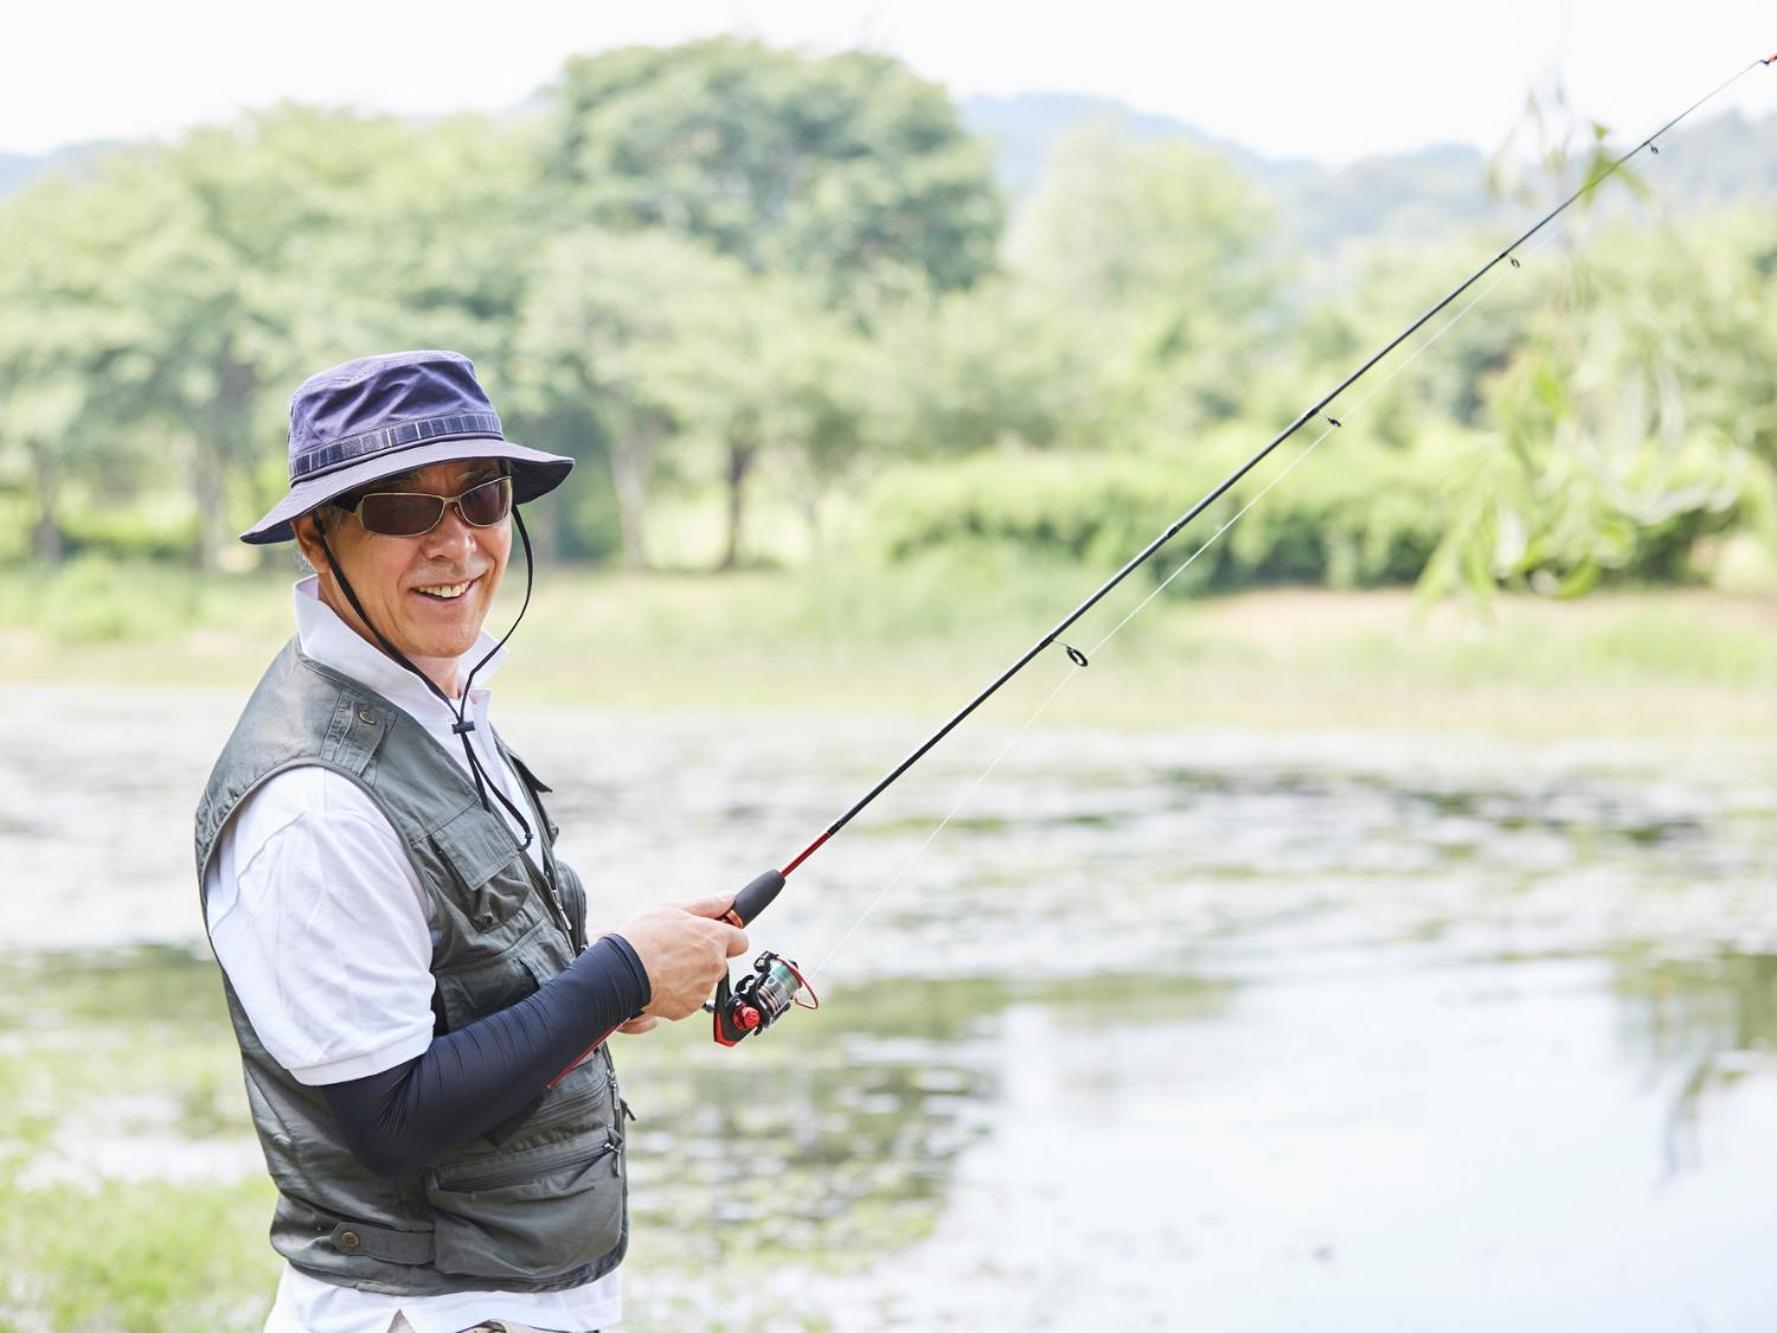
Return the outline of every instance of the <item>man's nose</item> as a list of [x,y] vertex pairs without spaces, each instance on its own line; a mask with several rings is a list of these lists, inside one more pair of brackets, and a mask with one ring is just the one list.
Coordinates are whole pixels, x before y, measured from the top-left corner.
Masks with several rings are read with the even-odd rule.
[[424,536],[424,547],[428,555],[465,557],[472,553],[477,543],[477,529],[465,522],[456,502],[446,504],[444,514],[437,525]]

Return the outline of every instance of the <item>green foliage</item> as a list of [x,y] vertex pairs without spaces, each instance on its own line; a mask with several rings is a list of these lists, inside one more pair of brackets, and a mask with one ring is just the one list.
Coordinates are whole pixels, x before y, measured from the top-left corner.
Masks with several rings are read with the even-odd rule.
[[1488,415],[1500,432],[1499,446],[1468,457],[1452,472],[1457,503],[1424,584],[1431,596],[1463,589],[1483,596],[1500,581],[1525,581],[1540,590],[1576,596],[1612,573],[1662,581],[1690,576],[1692,551],[1702,539],[1736,525],[1769,532],[1773,423],[1768,394],[1755,402],[1746,350],[1769,317],[1744,293],[1754,282],[1744,248],[1721,249],[1619,228],[1599,239],[1597,261],[1575,264],[1570,283],[1532,317],[1530,331],[1485,390]]
[[[90,561],[170,559],[241,569],[262,558],[232,536],[281,490],[284,400],[303,374],[340,359],[397,346],[455,346],[473,355],[513,437],[581,460],[575,483],[531,514],[545,554],[641,565],[831,557],[845,539],[900,561],[949,548],[1113,566],[1450,286],[1502,237],[1457,236],[1303,263],[1261,187],[1215,151],[1176,141],[1132,143],[1108,120],[1066,139],[1007,237],[983,146],[963,134],[948,95],[889,58],[857,52],[818,57],[725,38],[572,60],[534,113],[414,122],[287,106],[94,159],[79,178],[47,176],[0,202],[0,520],[0,562],[79,560],[67,585],[92,611],[43,603],[59,634],[98,640],[137,633],[140,617],[102,591],[134,577]],[[1484,595],[1500,584],[1577,594],[1601,580],[1682,580],[1760,565],[1720,551],[1777,550],[1777,301],[1768,209],[1720,212],[1657,228],[1627,208],[1648,191],[1619,172],[1597,198],[1462,298],[1333,408],[1352,428],[1251,512],[1175,586],[1189,590],[1288,580],[1354,586],[1420,580],[1427,595]],[[1498,188],[1540,200],[1602,177],[1608,138],[1541,89],[1496,170]],[[1217,520],[1257,492],[1254,478],[1209,516]]]
[[1286,258],[1276,243],[1270,205],[1224,158],[1183,142],[1126,144],[1106,121],[1061,141],[1046,181],[1028,205],[1007,247],[1019,276],[1054,299],[1090,329],[1102,359],[1107,410],[1123,425],[1146,423],[1181,433],[1238,413],[1243,385],[1258,359],[1264,339],[1275,334]]
[[866,425],[882,455],[890,459],[971,452],[1010,440],[1040,447],[1087,444],[1103,434],[1098,404],[1101,389],[1097,352],[1084,325],[1076,321],[1057,298],[1011,281],[989,281],[931,302],[913,301],[886,308],[878,317],[876,345],[882,358]]
[[1176,140],[1136,146],[1120,138],[1112,126],[1102,122],[1061,141],[1045,181],[1024,212],[1010,244],[1018,268],[1080,309],[1119,310],[1138,305],[1177,310],[1199,309],[1220,317],[1267,305],[1275,291],[1275,257],[1269,243],[1273,223],[1267,204],[1228,161],[1211,151]]
[[239,631],[259,634],[269,646],[288,634],[287,579],[216,575],[200,578],[184,568],[85,552],[54,566],[30,564],[8,570],[0,582],[0,629],[44,631],[56,644],[158,644],[192,632]]
[[273,1198],[269,1180],[248,1180],[228,1186],[182,1185],[158,1181],[107,1185],[101,1191],[74,1185],[23,1190],[15,1183],[19,1167],[0,1161],[0,1244],[6,1275],[0,1278],[0,1326],[62,1330],[113,1329],[128,1333],[154,1333],[179,1327],[254,1328],[263,1320],[279,1266],[263,1240]]
[[194,585],[182,583],[172,604],[153,594],[166,591],[166,582],[104,557],[82,555],[60,565],[32,588],[34,594],[0,611],[7,621],[38,624],[60,638],[75,641],[138,639],[154,637],[165,623],[181,624],[191,616]]
[[689,234],[759,271],[793,272],[819,285],[830,300],[863,310],[884,292],[965,287],[992,268],[1002,216],[985,149],[963,135],[948,95],[890,58],[856,51],[815,59],[749,41],[720,37],[669,48],[630,48],[570,61],[556,89],[556,127],[548,161],[568,217],[628,228],[663,228]]
[[[1150,564],[1148,578],[1164,579],[1189,558],[1191,566],[1168,585],[1178,592],[1222,590],[1253,584],[1324,581],[1334,587],[1363,587],[1412,582],[1439,539],[1447,442],[1429,442],[1403,453],[1357,435],[1338,434],[1304,457],[1301,445],[1287,445],[1232,490]],[[945,468],[906,469],[885,480],[875,494],[872,532],[886,558],[905,561],[930,550],[956,546],[1003,547],[1028,556],[1055,552],[1109,573],[1232,471],[1262,442],[1256,434],[1228,427],[1189,454],[1096,455],[1007,453],[979,456]],[[1193,554],[1295,458],[1302,459],[1288,477],[1195,558]]]

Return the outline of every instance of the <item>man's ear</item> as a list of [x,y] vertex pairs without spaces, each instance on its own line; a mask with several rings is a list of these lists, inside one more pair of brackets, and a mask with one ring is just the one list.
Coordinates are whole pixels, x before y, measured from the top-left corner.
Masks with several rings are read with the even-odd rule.
[[319,573],[325,561],[317,558],[320,554],[317,549],[320,537],[325,531],[324,521],[319,509],[292,519],[292,529],[302,554]]

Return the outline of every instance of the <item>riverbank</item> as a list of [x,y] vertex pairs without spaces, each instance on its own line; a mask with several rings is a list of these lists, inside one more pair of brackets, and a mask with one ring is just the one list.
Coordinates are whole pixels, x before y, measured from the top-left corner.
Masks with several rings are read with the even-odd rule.
[[[1520,735],[1777,734],[1777,601],[1695,590],[1604,593],[1573,602],[1502,596],[1480,615],[1451,604],[1425,608],[1407,591],[1274,590],[1195,600],[1159,599],[1101,648],[1047,709],[1046,719],[1120,726],[1399,727]],[[500,692],[515,701],[668,712],[803,711],[942,717],[1019,653],[1090,588],[1093,575],[1078,567],[994,571],[909,570],[891,574],[752,572],[727,577],[556,572],[542,578]],[[0,680],[245,691],[289,630],[287,578],[202,578],[158,568],[77,567],[51,578],[14,571],[0,577]],[[1019,722],[1070,672],[1059,650],[1033,666],[991,706],[990,717]],[[1143,593],[1119,591],[1068,637],[1084,649],[1100,643]],[[498,632],[517,609],[514,579],[490,622]]]

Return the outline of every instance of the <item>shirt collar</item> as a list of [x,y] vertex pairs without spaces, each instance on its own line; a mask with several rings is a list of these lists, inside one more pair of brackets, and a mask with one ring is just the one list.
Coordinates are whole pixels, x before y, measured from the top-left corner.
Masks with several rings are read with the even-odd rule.
[[[363,684],[419,719],[445,706],[418,677],[355,632],[318,595],[318,579],[312,575],[296,582],[292,593],[299,649],[304,655]],[[505,648],[498,648],[476,675],[476,687],[469,692],[470,711],[483,715],[488,694],[484,686],[505,660]],[[496,641],[484,630],[479,633],[475,644],[457,660],[458,684],[474,664],[496,647]]]

